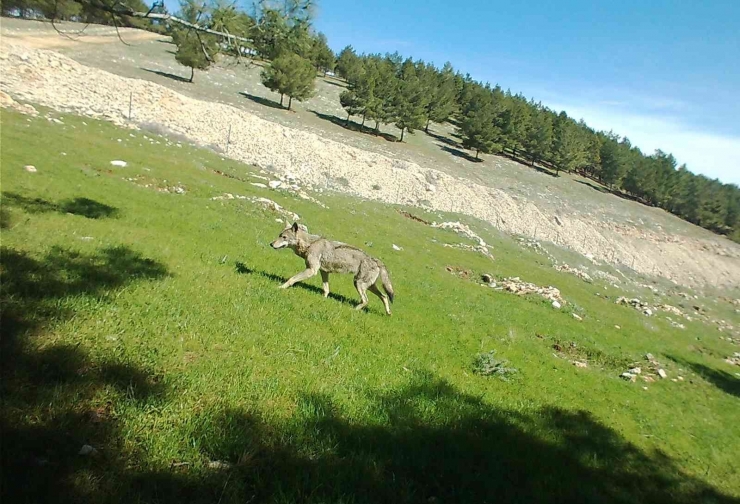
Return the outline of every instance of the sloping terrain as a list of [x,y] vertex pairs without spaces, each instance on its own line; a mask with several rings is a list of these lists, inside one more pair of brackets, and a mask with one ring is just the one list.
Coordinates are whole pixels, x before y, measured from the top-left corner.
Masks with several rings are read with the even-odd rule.
[[[483,219],[503,231],[557,244],[601,262],[644,275],[661,276],[679,284],[733,288],[740,285],[740,246],[662,212],[603,193],[593,181],[567,176],[555,178],[493,155],[480,165],[463,159],[448,126],[434,125],[433,136],[418,132],[404,145],[345,129],[337,97],[342,88],[338,81],[319,79],[318,94],[293,113],[276,109],[269,93],[258,82],[259,67],[226,61],[208,73],[197,75],[195,85],[177,80],[178,67],[171,53],[173,47],[165,39],[137,40],[133,29],[122,35],[131,37],[132,47],[117,43],[85,46],[85,35],[73,44],[65,38],[60,49],[85,67],[58,54],[33,49],[36,32],[44,33],[43,25],[4,21],[3,61],[2,89],[16,98],[119,122],[148,127],[163,127],[196,142],[226,151],[229,157],[259,165],[275,173],[290,174],[313,188],[337,190],[385,202],[414,204],[430,209],[452,211]],[[134,80],[93,69],[89,66],[102,68]],[[51,34],[40,35],[45,42]]]
[[[685,296],[643,298],[651,308],[620,304],[634,286],[554,268],[547,250],[526,248],[482,221],[463,217],[461,225],[431,226],[459,216],[359,200],[338,193],[310,192],[265,188],[269,173],[161,135],[117,127],[109,122],[55,112],[36,105],[37,116],[2,110],[0,299],[3,311],[0,362],[3,502],[193,502],[197,503],[290,502],[437,502],[736,503],[740,498],[738,368],[737,300]],[[397,295],[391,318],[373,298],[366,313],[353,310],[357,297],[348,276],[331,276],[332,297],[324,300],[317,277],[285,291],[276,287],[304,266],[293,254],[268,247],[294,212],[310,230],[362,247],[388,265]],[[494,254],[494,260],[474,249],[482,243]]]

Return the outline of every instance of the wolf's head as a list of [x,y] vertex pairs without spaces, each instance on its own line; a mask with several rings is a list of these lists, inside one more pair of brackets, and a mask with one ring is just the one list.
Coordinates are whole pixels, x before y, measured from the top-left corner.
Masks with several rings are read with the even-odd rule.
[[291,248],[295,248],[299,241],[298,233],[301,231],[296,221],[293,225],[283,230],[275,240],[270,244],[272,248],[279,249],[287,247]]

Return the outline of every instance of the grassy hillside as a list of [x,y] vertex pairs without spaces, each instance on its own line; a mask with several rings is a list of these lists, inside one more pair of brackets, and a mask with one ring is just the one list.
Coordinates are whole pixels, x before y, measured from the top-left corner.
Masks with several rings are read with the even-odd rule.
[[[457,235],[403,217],[395,208],[333,195],[316,195],[329,209],[291,195],[251,186],[256,169],[150,134],[70,116],[58,116],[63,124],[2,111],[2,493],[7,502],[668,502],[739,502],[740,380],[722,359],[738,348],[698,321],[679,331],[662,317],[647,317],[614,302],[615,291],[554,271],[542,256],[527,252],[481,223],[470,223],[494,248],[495,259],[441,245],[466,241]],[[304,265],[293,253],[268,247],[281,229],[277,215],[248,200],[210,200],[224,193],[271,198],[302,217],[310,230],[361,246],[387,263],[397,294],[393,317],[385,317],[378,298],[371,298],[368,313],[351,309],[358,299],[349,276],[332,276],[332,298],[321,297],[319,277],[283,292],[276,287]],[[483,272],[559,287],[568,304],[558,312],[544,299],[522,297],[481,287],[477,280]],[[629,383],[618,377],[633,362],[642,360],[650,351],[677,382]],[[471,371],[477,353],[492,351],[518,370],[508,382]],[[158,191],[156,187],[183,187],[186,194]],[[574,367],[570,360],[588,361],[586,369]],[[125,169],[109,165],[115,159],[127,161]],[[84,444],[95,452],[80,456]],[[469,278],[446,270],[469,271]]]

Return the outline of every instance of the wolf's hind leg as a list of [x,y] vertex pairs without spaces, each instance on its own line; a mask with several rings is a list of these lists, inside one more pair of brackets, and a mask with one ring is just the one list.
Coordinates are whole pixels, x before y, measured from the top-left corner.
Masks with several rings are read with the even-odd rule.
[[368,288],[371,292],[375,294],[380,298],[384,305],[385,309],[387,315],[391,315],[391,311],[389,302],[387,296],[378,288],[376,284],[371,284]]

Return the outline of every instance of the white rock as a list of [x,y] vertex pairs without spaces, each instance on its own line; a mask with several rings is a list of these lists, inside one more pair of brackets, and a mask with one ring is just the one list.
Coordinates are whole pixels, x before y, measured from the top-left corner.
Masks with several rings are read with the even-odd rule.
[[580,321],[584,320],[578,315],[574,313],[572,313],[573,318],[574,318],[579,321]]
[[400,251],[404,250],[403,249],[403,248],[396,245],[397,244],[392,244],[392,246],[393,250]]
[[643,312],[646,316],[652,316],[653,314],[652,310],[650,308],[646,308]]
[[657,371],[659,376],[664,379],[667,378],[667,374],[665,370],[663,369],[658,369],[658,371]]
[[36,167],[32,165],[25,165],[24,168],[27,172],[32,173],[36,173],[37,171]]
[[435,193],[436,191],[436,186],[432,184],[427,184],[426,189],[427,192]]
[[635,382],[637,377],[637,376],[628,372],[625,372],[621,374],[620,377],[631,382]]
[[78,453],[80,455],[84,456],[93,455],[97,453],[97,450],[93,447],[89,445],[85,444],[86,445],[83,445]]
[[637,375],[641,374],[641,368],[637,367],[633,368],[632,368],[627,371],[631,374]]
[[120,160],[114,160],[109,163],[113,166],[120,167],[125,167],[127,166],[127,162]]
[[572,364],[579,368],[587,368],[588,366],[586,362],[578,361],[572,361]]
[[557,301],[556,300],[552,302],[552,307],[556,309],[560,309],[561,308],[561,304]]
[[282,184],[282,182],[278,180],[273,180],[268,182],[268,184],[270,188],[275,189],[279,188]]

